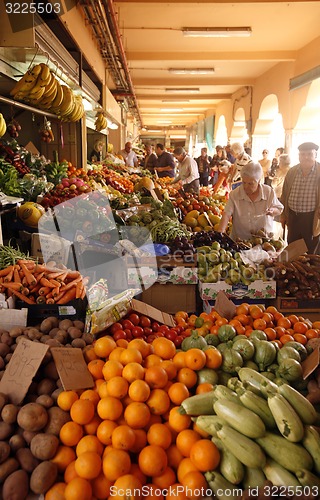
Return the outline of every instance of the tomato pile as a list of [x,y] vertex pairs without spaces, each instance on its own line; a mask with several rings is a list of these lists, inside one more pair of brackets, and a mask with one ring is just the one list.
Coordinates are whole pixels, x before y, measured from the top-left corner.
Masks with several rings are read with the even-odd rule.
[[135,338],[141,338],[150,344],[157,338],[164,337],[170,340],[179,348],[184,338],[191,334],[185,331],[184,327],[180,325],[171,328],[156,321],[152,320],[147,316],[138,314],[132,311],[129,315],[112,325],[107,331],[107,333],[111,334],[116,342],[122,338],[129,341]]

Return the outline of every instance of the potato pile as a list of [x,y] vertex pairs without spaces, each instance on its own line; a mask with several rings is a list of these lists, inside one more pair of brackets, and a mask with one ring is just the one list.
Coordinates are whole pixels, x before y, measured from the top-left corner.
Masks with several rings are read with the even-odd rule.
[[[44,494],[57,481],[58,471],[57,465],[50,460],[55,456],[60,443],[59,433],[62,426],[70,419],[69,412],[65,412],[56,405],[57,398],[62,389],[60,380],[49,348],[22,404],[18,406],[11,403],[6,395],[0,393],[0,485],[3,500],[25,499],[31,492],[36,495]],[[82,348],[86,359],[86,351],[92,348],[93,336],[84,333],[84,323],[80,321],[63,320],[53,317],[44,320],[37,327],[13,328],[8,332],[0,328],[0,378],[16,347],[23,337],[36,342],[41,342],[53,347],[65,346]]]

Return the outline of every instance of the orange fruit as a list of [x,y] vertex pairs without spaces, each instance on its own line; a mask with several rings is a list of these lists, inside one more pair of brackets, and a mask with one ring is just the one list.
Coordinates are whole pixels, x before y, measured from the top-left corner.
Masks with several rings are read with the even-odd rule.
[[131,474],[137,477],[142,485],[145,485],[147,481],[147,478],[145,474],[143,474],[139,467],[140,466],[136,463],[132,463],[131,466],[130,470],[130,474]]
[[87,424],[83,426],[84,428],[85,434],[91,435],[95,435],[98,427],[100,425],[101,421],[100,417],[96,414],[95,414],[92,420]]
[[64,491],[65,493],[66,484],[62,482],[58,482],[53,485],[46,493],[44,499],[47,500],[64,500],[65,498]]
[[186,495],[186,491],[182,484],[178,483],[176,483],[170,487],[166,496],[166,500],[188,500],[188,498]]
[[238,315],[243,314],[248,315],[249,311],[249,304],[245,303],[239,304],[241,305],[236,306],[236,315]]
[[176,480],[176,475],[174,471],[171,467],[166,467],[166,468],[163,473],[157,476],[153,477],[153,483],[157,486],[162,490],[170,488],[170,486],[174,484]]
[[97,406],[97,412],[100,418],[104,420],[104,419],[111,420],[117,420],[121,415],[123,410],[123,406],[120,400],[116,398],[111,396],[103,397],[99,402]]
[[124,378],[120,376],[115,376],[117,377],[113,377],[107,381],[107,386],[106,388],[108,395],[116,398],[121,399],[125,397],[126,396],[128,391],[129,385],[128,381]]
[[71,480],[78,476],[75,470],[75,460],[70,463],[69,464],[65,470],[64,475],[64,479],[65,483],[69,483]]
[[223,360],[221,352],[215,347],[213,346],[208,348],[204,351],[204,352],[206,359],[205,367],[209,368],[216,369],[220,368],[221,365]]
[[137,349],[141,352],[143,358],[145,358],[147,356],[148,356],[150,349],[149,344],[142,339],[138,338],[135,338],[128,343],[128,348],[132,348]]
[[147,440],[150,445],[156,445],[166,449],[171,445],[172,439],[171,433],[169,428],[164,424],[158,423],[154,423],[156,424],[151,425],[147,433]]
[[141,363],[143,358],[141,353],[138,349],[134,348],[127,348],[122,352],[120,357],[120,361],[124,367],[127,364],[132,362]]
[[168,466],[172,467],[173,469],[177,470],[180,463],[183,459],[184,458],[183,456],[177,447],[176,444],[171,444],[167,450],[166,450],[168,461]]
[[215,470],[219,464],[220,460],[220,453],[217,447],[211,440],[205,439],[200,439],[191,446],[190,453],[190,458],[192,462],[200,471],[205,472],[209,470]]
[[118,361],[112,360],[108,360],[104,365],[102,370],[103,374],[103,378],[107,381],[112,378],[116,376],[120,376],[122,375],[123,365]]
[[143,429],[133,429],[135,436],[135,442],[130,451],[133,453],[138,453],[146,446],[147,442],[147,435],[145,430]]
[[101,358],[108,358],[109,354],[117,347],[116,343],[112,337],[108,336],[105,336],[95,341],[94,346],[94,351],[97,356]]
[[141,470],[145,475],[153,477],[161,475],[165,470],[167,466],[167,456],[165,450],[159,446],[153,445],[147,445],[139,454],[138,459],[138,463]]
[[182,480],[182,484],[187,492],[188,498],[195,500],[199,498],[199,491],[205,491],[208,487],[206,480],[204,476],[201,472],[195,471],[190,471],[184,476]]
[[148,407],[145,403],[139,402],[133,402],[128,405],[125,409],[124,413],[124,417],[126,422],[131,428],[136,429],[144,428],[148,423],[150,419],[150,411]]
[[196,394],[199,394],[209,392],[213,390],[214,386],[212,384],[203,382],[205,383],[203,383],[199,384],[196,389]]
[[319,337],[319,333],[318,329],[312,328],[313,329],[308,329],[306,333],[306,335],[305,333],[307,339],[317,338]]
[[[125,339],[120,339],[116,341],[116,343],[118,347],[127,348],[128,344],[128,341]],[[110,359],[110,354],[109,357]]]
[[73,448],[66,446],[63,445],[59,446],[57,451],[55,455],[51,460],[51,462],[56,463],[58,467],[59,472],[64,472],[69,464],[75,460],[76,458],[76,454]]
[[107,381],[103,381],[99,386],[97,390],[100,399],[101,399],[108,396],[109,395],[108,393],[107,386],[108,382]]
[[166,391],[162,389],[153,389],[150,394],[150,395],[146,403],[149,408],[151,414],[162,415],[167,412],[170,407],[170,399]]
[[151,389],[160,389],[165,387],[168,381],[168,377],[167,373],[164,368],[160,365],[156,366],[153,366],[149,368],[146,369],[145,374],[145,380]]
[[176,439],[176,444],[179,450],[182,454],[183,456],[188,457],[190,456],[190,452],[193,445],[195,443],[199,440],[200,440],[200,435],[195,431],[191,429],[186,429],[181,431],[178,435]]
[[110,487],[111,487],[113,483],[109,480],[107,479],[103,473],[100,473],[99,476],[98,476],[91,481],[92,491],[93,496],[99,500],[103,500],[109,497],[110,493]]
[[[294,333],[293,336],[294,340],[304,345],[308,342],[307,336],[301,333]],[[309,331],[308,329],[307,331]]]
[[307,324],[301,321],[294,322],[293,329],[295,333],[304,334],[307,332],[308,328]]
[[75,446],[79,442],[83,435],[83,427],[79,424],[75,422],[71,421],[67,422],[61,427],[59,435],[60,440],[64,445],[69,446]]
[[134,362],[133,363],[129,363],[125,366],[124,367],[122,373],[122,377],[126,379],[129,383],[131,383],[135,380],[143,380],[144,378],[145,368],[138,363]]
[[102,444],[107,445],[111,445],[112,439],[112,434],[114,430],[117,426],[117,423],[113,421],[109,420],[103,420],[98,427],[96,433],[97,437]]
[[57,404],[61,409],[65,411],[69,411],[74,402],[78,400],[79,398],[78,394],[74,391],[70,390],[71,391],[62,391],[58,396],[57,400]]
[[97,436],[93,435],[86,435],[81,438],[77,445],[76,449],[76,453],[77,457],[86,452],[94,452],[101,456],[103,452],[103,447],[100,441]]
[[291,322],[288,318],[284,317],[282,317],[277,320],[277,326],[280,326],[286,329],[291,327]]
[[148,384],[143,380],[135,380],[130,384],[128,394],[132,401],[140,402],[144,402],[149,398],[150,394],[150,388]]
[[75,462],[75,470],[79,477],[90,480],[100,475],[102,465],[101,461],[101,457],[96,453],[91,451],[87,451],[78,456]]
[[67,485],[64,492],[65,500],[87,500],[92,498],[92,489],[91,485],[89,481],[81,477],[77,477],[70,481]]
[[200,349],[194,348],[192,348],[187,351],[186,350],[185,360],[186,366],[192,370],[199,370],[205,366],[206,362],[206,356],[204,352]]
[[288,334],[285,334],[280,337],[280,341],[283,345],[288,342],[290,341],[294,341],[294,337],[293,336]]
[[98,359],[98,357],[95,353],[93,345],[87,345],[82,351],[84,358],[87,364],[88,363],[94,359]]
[[277,333],[275,329],[270,327],[267,327],[264,331],[268,338],[268,340],[275,340],[277,336]]
[[142,485],[138,478],[131,474],[127,474],[118,478],[115,482],[113,486],[116,493],[114,496],[112,495],[113,500],[133,500],[139,498],[140,496],[138,492],[142,487]]
[[115,449],[119,449],[131,451],[131,449],[134,445],[135,441],[135,434],[133,430],[127,425],[118,425],[114,430],[112,434],[112,445]]
[[161,368],[162,368],[166,371],[168,378],[169,381],[173,380],[176,377],[178,369],[177,368],[174,362],[175,361],[168,360],[164,360],[161,364]]
[[162,361],[161,357],[160,357],[157,355],[152,353],[147,356],[144,361],[144,367],[147,368],[151,368],[149,367],[160,365]]
[[262,318],[263,314],[263,312],[259,305],[250,305],[249,308],[249,312],[250,316],[254,319],[257,319]]
[[100,399],[99,395],[96,390],[91,389],[87,389],[89,390],[85,390],[80,396],[80,399],[87,399],[91,401],[94,405],[95,409]]
[[156,485],[152,484],[146,484],[143,493],[144,491],[143,498],[145,500],[164,500],[165,497],[163,495],[160,490]]
[[174,364],[177,368],[178,369],[186,367],[185,358],[185,354],[187,354],[183,351],[180,351],[176,353],[173,359],[173,362]]
[[197,376],[196,372],[191,369],[187,367],[185,368],[181,368],[178,372],[177,377],[177,381],[182,383],[186,385],[188,389],[189,389],[195,386],[197,382]]
[[160,357],[160,358],[168,360],[173,358],[176,353],[176,348],[173,342],[168,339],[164,337],[159,337],[152,342],[152,346],[154,350],[154,354]]
[[116,449],[111,448],[107,455],[104,457],[102,466],[105,477],[110,481],[114,481],[120,477],[129,473],[131,466],[131,462],[130,457],[127,451]]
[[262,318],[258,318],[253,321],[253,328],[256,329],[261,330],[265,330],[265,329],[267,325],[266,321]]
[[184,457],[179,464],[177,470],[177,478],[179,482],[182,482],[183,477],[188,473],[192,471],[199,471],[199,470],[189,457]]
[[177,432],[181,432],[181,431],[189,428],[191,424],[191,417],[188,415],[184,414],[180,414],[178,405],[174,407],[170,410],[169,415],[168,421],[170,426],[173,430]]
[[120,347],[118,346],[111,352],[108,358],[108,360],[120,362],[121,353],[125,350],[125,347]]
[[89,362],[87,366],[89,371],[95,380],[103,378],[102,370],[104,365],[104,361],[101,359],[97,359]]
[[95,408],[93,403],[89,400],[85,399],[77,399],[72,405],[70,411],[70,415],[72,420],[77,423],[81,425],[87,424],[91,421],[94,416],[95,412]]
[[185,384],[184,384],[180,382],[175,382],[169,387],[168,392],[169,397],[172,402],[176,405],[180,405],[185,399],[189,397],[189,391]]

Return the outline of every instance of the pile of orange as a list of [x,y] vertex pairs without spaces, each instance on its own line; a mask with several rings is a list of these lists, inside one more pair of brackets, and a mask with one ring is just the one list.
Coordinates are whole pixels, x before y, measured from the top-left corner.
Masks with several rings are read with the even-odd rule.
[[[64,478],[64,482],[57,483],[46,493],[45,500],[65,499],[70,500],[139,498],[143,487],[143,497],[147,500],[152,498],[163,499],[159,491],[169,489],[168,499],[194,499],[200,488],[208,488],[203,472],[217,468],[220,460],[219,451],[204,432],[198,429],[189,416],[180,414],[179,406],[190,394],[212,390],[212,385],[204,383],[197,386],[197,371],[205,367],[219,368],[222,362],[221,354],[214,346],[206,351],[193,348],[186,352],[176,350],[174,343],[164,337],[159,337],[150,344],[141,339],[115,341],[112,337],[106,336],[99,339],[85,354],[89,370],[95,381],[95,388],[81,392],[63,391],[58,398],[58,406],[70,413],[71,420],[62,426],[60,433],[61,445],[53,459]],[[176,489],[182,485],[189,496]],[[132,494],[125,496],[129,489]]]

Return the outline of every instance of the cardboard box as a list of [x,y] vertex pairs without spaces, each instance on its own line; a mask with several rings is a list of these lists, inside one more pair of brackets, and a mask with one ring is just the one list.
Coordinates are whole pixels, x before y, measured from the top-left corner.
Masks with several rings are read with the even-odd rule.
[[[136,263],[129,255],[126,259],[128,267],[128,284],[131,285],[140,286],[142,280],[146,286],[151,286],[156,281],[163,283],[165,282],[175,284],[188,284],[193,285],[198,283],[198,277],[196,257],[190,262],[186,262],[181,258],[170,255],[160,256],[156,257],[157,268],[155,268],[155,262],[153,258],[146,257],[142,259],[136,259]],[[139,265],[139,273],[135,266]]]
[[31,237],[31,256],[36,257],[40,260],[49,261],[51,260],[54,261],[58,264],[62,264],[66,265],[68,261],[69,253],[71,242],[57,236],[41,234],[37,233],[33,233]]
[[272,299],[276,297],[276,281],[272,280],[265,281],[261,280],[257,280],[248,285],[238,284],[230,285],[222,281],[215,283],[205,283],[199,280],[199,289],[201,300],[215,300],[219,291],[224,291],[229,298]]
[[301,255],[305,254],[308,250],[304,240],[300,239],[293,242],[288,245],[283,249],[278,258],[279,262],[288,262],[292,260],[293,260]]
[[163,284],[159,283],[155,283],[148,289],[142,292],[142,301],[168,313],[173,314],[181,310],[190,313],[197,311],[196,300],[196,285],[185,285],[187,284],[178,285],[167,283]]
[[85,320],[87,304],[87,298],[83,299],[75,299],[66,304],[62,305],[56,304],[27,304],[22,302],[18,300],[16,302],[16,307],[22,307],[21,311],[14,311],[17,313],[26,310],[28,315],[28,324],[33,325],[41,322],[44,318],[52,316],[57,317],[62,320],[62,319],[79,320],[83,321]]
[[276,305],[277,309],[281,312],[294,312],[301,311],[318,312],[320,317],[320,298],[314,299],[299,299],[295,297],[277,297],[276,301]]

